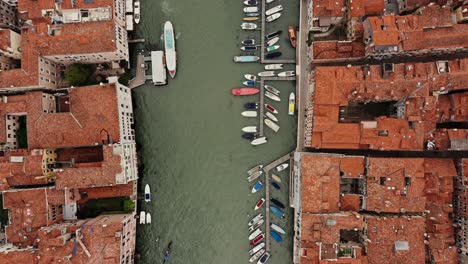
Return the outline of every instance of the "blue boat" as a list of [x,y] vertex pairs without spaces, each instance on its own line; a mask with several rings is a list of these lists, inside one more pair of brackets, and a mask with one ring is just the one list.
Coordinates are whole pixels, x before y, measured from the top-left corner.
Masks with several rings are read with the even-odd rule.
[[237,62],[254,62],[260,60],[260,57],[256,56],[247,55],[245,56],[234,56],[234,61]]
[[255,86],[256,82],[251,80],[247,80],[249,81],[244,81],[242,84],[246,86]]
[[271,233],[272,238],[278,242],[282,242],[283,240],[281,236],[281,235],[276,232],[272,230]]
[[244,106],[245,109],[256,109],[258,108],[258,104],[256,103],[245,103]]
[[274,188],[279,189],[277,190],[281,189],[280,185],[279,184],[275,182],[271,182],[271,184],[272,184]]
[[279,218],[284,218],[285,216],[283,212],[277,207],[273,206],[270,206],[270,210],[274,213],[273,214]]
[[255,193],[261,189],[262,189],[263,185],[264,184],[260,181],[258,181],[253,187],[251,192],[254,193]]

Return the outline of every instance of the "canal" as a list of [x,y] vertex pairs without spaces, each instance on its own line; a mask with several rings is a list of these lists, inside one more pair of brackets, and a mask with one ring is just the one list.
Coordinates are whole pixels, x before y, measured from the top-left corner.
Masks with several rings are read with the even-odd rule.
[[[169,263],[178,264],[231,264],[248,263],[248,238],[247,223],[254,214],[253,208],[257,200],[264,196],[264,192],[250,194],[251,185],[246,180],[245,170],[259,163],[267,164],[295,148],[296,130],[296,117],[287,116],[287,97],[295,88],[295,83],[283,81],[269,83],[281,91],[282,102],[268,102],[278,109],[280,130],[276,134],[265,127],[269,142],[263,146],[254,147],[241,137],[241,128],[248,125],[258,125],[258,119],[249,120],[240,116],[244,103],[259,101],[258,96],[249,98],[236,98],[230,95],[230,89],[240,86],[243,74],[263,71],[260,64],[234,64],[232,57],[240,54],[239,41],[250,35],[260,39],[259,31],[247,33],[240,29],[243,1],[221,0],[189,1],[183,0],[142,0],[142,18],[135,36],[145,38],[146,42],[132,47],[134,62],[137,49],[155,50],[164,48],[161,36],[164,21],[171,20],[175,28],[178,61],[176,78],[169,80],[168,86],[156,87],[148,84],[133,90],[137,137],[142,167],[140,186],[149,183],[152,189],[153,201],[147,204],[140,204],[140,208],[152,214],[152,225],[139,225],[137,233],[137,250],[141,255],[141,263],[162,263],[163,251],[169,241],[173,240],[173,253]],[[289,24],[297,25],[299,9],[297,1],[276,0],[270,7],[280,3],[285,7],[280,19],[268,26],[267,31],[282,29],[281,48],[285,59],[294,58],[295,51],[287,44],[287,28]],[[268,263],[283,264],[292,262],[292,210],[287,210],[285,219],[272,218],[273,222],[285,228],[288,234],[283,243],[271,242],[272,257]],[[286,174],[282,173],[283,182],[281,190],[272,189],[272,196],[287,204],[288,190]],[[288,69],[294,70],[293,64]]]

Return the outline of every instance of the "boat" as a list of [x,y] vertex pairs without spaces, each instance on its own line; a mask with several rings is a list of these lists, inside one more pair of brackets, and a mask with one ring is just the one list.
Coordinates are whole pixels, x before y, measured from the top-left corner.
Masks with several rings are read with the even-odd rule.
[[146,215],[145,211],[140,211],[139,224],[145,224],[146,222]]
[[281,13],[275,13],[271,15],[266,17],[266,22],[271,22],[276,20],[280,18],[281,17]]
[[252,240],[249,244],[252,246],[256,245],[262,241],[263,241],[265,237],[265,233],[263,233],[259,235]]
[[151,214],[150,213],[146,213],[146,224],[150,224],[151,222]]
[[249,6],[255,6],[259,3],[258,2],[257,0],[246,0],[245,2],[244,0],[244,5]]
[[256,237],[262,233],[261,229],[259,228],[257,229],[249,235],[248,239],[251,240],[252,240]]
[[255,21],[259,20],[259,17],[244,17],[243,20],[246,21]]
[[255,139],[251,141],[251,145],[259,145],[267,143],[267,138],[265,137],[262,137]]
[[264,56],[268,59],[276,58],[281,56],[283,54],[280,52],[275,51],[275,52],[268,53]]
[[279,41],[279,37],[275,37],[273,38],[268,40],[266,43],[268,47],[272,46],[278,42]]
[[254,75],[250,74],[246,74],[244,75],[245,79],[249,80],[256,81],[257,77]]
[[280,93],[280,91],[274,87],[270,85],[264,85],[264,88],[268,91],[276,95],[279,95]]
[[277,37],[282,33],[282,30],[277,30],[279,31],[275,31],[270,33],[266,35],[265,34],[265,39],[268,39],[266,40],[271,39]]
[[262,190],[263,184],[261,181],[258,181],[252,188],[251,193],[255,193],[259,191],[261,188]]
[[267,112],[266,111],[265,116],[276,122],[278,122],[278,118],[273,114],[269,112]]
[[257,26],[255,23],[251,23],[245,22],[241,24],[241,28],[245,30],[254,30],[258,27]]
[[240,49],[244,51],[254,51],[258,49],[258,47],[256,46],[241,46]]
[[289,97],[289,101],[288,114],[290,115],[294,115],[295,107],[295,96],[294,92],[291,92]]
[[267,262],[271,255],[269,252],[265,252],[260,258],[257,263],[258,264],[263,264]]
[[283,69],[283,64],[269,64],[265,65],[265,70],[276,70]]
[[[245,105],[244,103],[244,108],[247,109],[257,109],[258,107],[258,103],[246,103]],[[247,132],[252,132],[250,131],[244,131]]]
[[266,3],[271,3],[275,0],[266,0]]
[[243,85],[248,86],[255,86],[256,84],[256,82],[254,81],[249,80],[242,82]]
[[270,206],[270,210],[272,211],[274,215],[280,218],[284,218],[285,216],[284,214],[278,207],[274,206]]
[[249,260],[249,262],[253,262],[255,261],[261,256],[265,253],[265,249],[262,249],[260,250],[252,256],[251,257]]
[[137,0],[134,3],[134,20],[137,25],[140,21],[140,2]]
[[165,250],[164,256],[164,260],[163,263],[167,263],[169,260],[172,250],[172,242],[171,240]]
[[268,91],[265,91],[265,96],[275,101],[281,101],[280,97]]
[[280,234],[279,235],[276,231],[272,230],[270,231],[272,232],[270,232],[273,239],[277,241],[278,242],[282,242],[283,240]]
[[254,95],[258,93],[259,93],[259,89],[255,88],[236,88],[232,90],[232,95],[237,96],[241,96]]
[[269,9],[265,12],[265,15],[269,16],[279,12],[283,10],[283,6],[282,5],[278,5],[274,7]]
[[243,12],[246,13],[255,13],[259,12],[259,8],[256,6],[249,6],[251,7],[247,7],[243,8]]
[[288,163],[284,163],[276,167],[276,169],[278,172],[283,170],[287,168],[288,168],[289,164]]
[[296,35],[295,28],[292,26],[288,26],[289,37],[290,43],[293,48],[296,48],[297,43],[296,39]]
[[284,209],[286,208],[284,204],[278,200],[274,198],[270,198],[270,201],[276,206],[280,208]]
[[262,213],[258,214],[251,219],[248,224],[248,226],[252,226],[253,225],[261,219],[263,219],[263,215],[261,214]]
[[245,13],[244,15],[248,17],[256,17],[260,16],[260,13],[258,12],[255,12],[251,13]]
[[168,70],[171,77],[172,78],[174,78],[176,73],[176,62],[177,58],[176,57],[175,42],[173,26],[171,22],[170,21],[166,21],[164,27],[164,36],[165,50],[165,54],[166,66]]
[[144,190],[144,196],[145,202],[149,202],[151,201],[151,197],[150,186],[147,184],[146,183]]
[[254,210],[257,210],[262,207],[265,202],[265,198],[261,198],[256,204],[254,208]]
[[267,118],[264,121],[265,124],[271,129],[275,132],[277,132],[278,131],[280,127],[274,122],[271,120]]
[[272,45],[274,46],[270,46],[266,47],[266,51],[269,52],[274,51],[279,49],[281,47],[278,45]]
[[266,104],[264,105],[267,110],[274,114],[278,114],[278,112],[274,107],[269,104]]
[[251,232],[256,229],[259,228],[262,224],[263,226],[264,220],[265,219],[261,219],[261,220],[257,222],[257,223],[253,225],[248,228],[249,232]]
[[264,171],[260,170],[258,171],[257,171],[253,173],[247,178],[248,182],[251,182],[261,176],[263,172]]
[[246,39],[242,41],[241,44],[244,45],[255,45],[255,39]]
[[244,56],[234,56],[234,62],[254,62],[259,60],[261,58],[257,56],[246,55]]
[[257,127],[255,126],[247,126],[243,128],[242,129],[243,132],[247,132],[256,133],[257,131]]
[[250,140],[252,140],[258,137],[258,134],[256,133],[252,133],[246,132],[248,133],[243,133],[242,136],[242,138]]
[[273,180],[279,183],[281,183],[281,178],[278,176],[274,174],[271,175],[273,176],[271,176]]
[[274,71],[262,71],[264,72],[260,72],[259,71],[258,76],[263,77],[270,77],[275,76],[275,75]]
[[271,223],[270,226],[272,229],[281,234],[286,234],[285,230],[279,226],[273,223]]
[[280,190],[281,188],[279,184],[273,181],[271,183],[274,188]]
[[265,243],[263,242],[250,249],[249,251],[249,255],[251,256],[253,255],[265,246]]
[[[251,175],[256,172],[262,169],[263,167],[263,165],[258,165],[252,168],[247,171],[247,175]],[[256,130],[256,127],[255,128]]]
[[258,114],[257,111],[243,111],[241,114],[242,116],[247,117],[257,117]]
[[295,71],[286,71],[278,73],[278,77],[290,77],[295,75]]

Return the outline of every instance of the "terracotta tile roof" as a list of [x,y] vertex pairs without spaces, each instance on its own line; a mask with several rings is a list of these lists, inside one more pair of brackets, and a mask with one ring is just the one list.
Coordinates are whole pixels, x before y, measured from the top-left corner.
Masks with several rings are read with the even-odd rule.
[[[25,250],[27,251],[19,250],[12,250],[12,251],[0,253],[0,263],[16,263],[20,264],[24,263],[33,264],[38,264],[37,253],[35,250]],[[2,247],[8,247],[13,246],[9,244],[7,244]]]
[[352,0],[354,1],[350,1],[351,10],[350,11],[352,17],[363,17],[367,15],[374,14],[383,14],[385,11],[385,1],[379,0]]
[[342,0],[319,0],[313,2],[313,16],[316,17],[340,17],[344,15],[344,1]]
[[317,61],[324,60],[336,59],[351,58],[357,58],[365,56],[365,47],[363,43],[355,42],[350,42],[328,41],[315,41],[312,43],[313,55],[314,61],[319,62]]
[[395,16],[383,16],[381,17],[369,17],[367,20],[372,30],[372,43],[376,45],[398,45],[399,41],[398,28],[397,28]]
[[[35,179],[36,176],[43,176],[42,165],[42,153],[35,153],[22,149],[17,149],[5,153],[5,156],[0,157],[0,190],[7,190],[11,186],[38,185],[47,184],[47,179],[44,178],[40,179]],[[22,162],[11,162],[9,157],[23,157],[24,161]]]

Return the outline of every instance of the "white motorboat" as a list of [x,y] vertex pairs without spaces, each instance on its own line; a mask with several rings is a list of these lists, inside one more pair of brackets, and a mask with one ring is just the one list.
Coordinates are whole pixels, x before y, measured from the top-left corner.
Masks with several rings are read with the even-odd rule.
[[255,126],[247,126],[243,128],[242,127],[242,131],[248,133],[257,133],[257,127]]
[[139,224],[145,224],[146,222],[146,215],[145,211],[141,211],[140,213],[139,220]]
[[262,233],[261,229],[259,228],[257,229],[249,235],[248,239],[250,240],[254,239],[254,238]]
[[253,262],[255,261],[261,256],[265,253],[265,249],[262,249],[260,250],[252,256],[251,257],[249,260],[249,262]]
[[265,12],[265,15],[269,16],[279,12],[283,10],[283,6],[282,5],[278,5],[274,7],[269,9]]
[[278,73],[278,77],[290,77],[295,75],[295,71],[286,71]]
[[247,175],[249,175],[249,176],[258,171],[262,169],[263,167],[263,165],[258,165],[252,168],[247,171]]
[[280,18],[281,17],[281,13],[275,13],[271,15],[266,17],[266,22],[272,22]]
[[144,196],[145,202],[149,202],[151,201],[151,197],[150,186],[147,184],[146,183],[144,190]]
[[266,91],[265,92],[265,96],[275,101],[279,101],[277,102],[281,101],[280,97],[270,92]]
[[249,6],[251,7],[247,7],[243,8],[243,12],[246,13],[254,13],[259,12],[259,8],[256,6]]
[[276,167],[276,169],[278,172],[281,171],[286,170],[284,169],[288,168],[289,164],[288,163],[284,163]]
[[265,113],[266,117],[267,117],[276,122],[278,122],[278,118],[273,114],[269,112],[267,112]]
[[257,26],[255,23],[251,23],[245,22],[241,24],[241,28],[245,30],[254,30],[258,27]]
[[273,71],[262,71],[264,72],[260,72],[259,71],[258,76],[263,77],[271,77],[275,76],[275,72]]
[[137,25],[140,21],[140,2],[137,0],[134,3],[134,20]]
[[247,117],[257,117],[257,111],[243,111],[241,114],[242,116]]
[[245,74],[244,77],[248,80],[256,81],[257,79],[258,78],[254,75],[250,74]]
[[265,252],[260,258],[257,263],[258,264],[265,264],[267,262],[271,255],[269,252]]
[[150,213],[146,213],[146,224],[150,224],[151,222],[151,214]]
[[253,225],[261,219],[263,219],[263,214],[259,213],[261,214],[258,214],[251,219],[248,224],[248,226],[252,226]]
[[264,88],[268,91],[276,95],[279,95],[280,93],[280,91],[274,87],[270,85],[264,85]]
[[265,70],[276,70],[283,69],[283,64],[269,64],[265,65]]
[[251,141],[251,144],[254,145],[260,145],[266,143],[267,143],[267,138],[265,137],[261,137],[257,138]]
[[266,0],[266,3],[271,3],[275,0]]
[[168,70],[171,77],[174,78],[176,73],[176,63],[177,59],[176,55],[175,42],[173,26],[171,22],[170,21],[166,21],[164,27],[164,34],[165,52],[166,66]]
[[294,115],[295,107],[295,96],[294,92],[291,92],[289,97],[289,101],[288,114],[290,115]]
[[258,252],[261,249],[265,246],[265,243],[263,242],[259,244],[254,247],[250,250],[249,251],[249,255],[251,256]]
[[269,119],[265,119],[264,122],[267,126],[275,132],[277,132],[278,131],[280,127],[275,123],[271,120]]
[[279,226],[273,223],[269,226],[272,228],[272,229],[282,234],[286,234],[285,230]]
[[269,46],[269,47],[274,45],[275,44],[279,41],[279,37],[275,37],[267,41],[266,45]]
[[258,228],[262,225],[263,225],[264,221],[264,219],[261,219],[260,221],[253,225],[248,228],[249,232],[251,232]]

